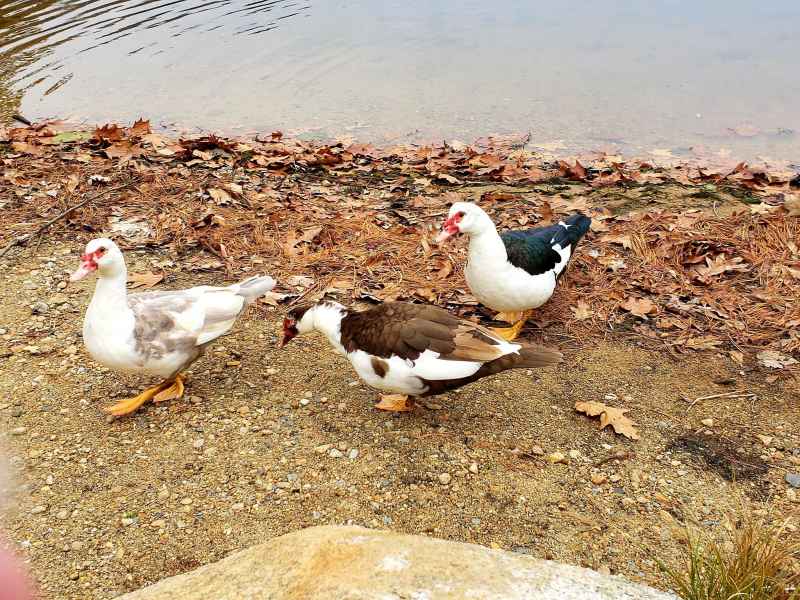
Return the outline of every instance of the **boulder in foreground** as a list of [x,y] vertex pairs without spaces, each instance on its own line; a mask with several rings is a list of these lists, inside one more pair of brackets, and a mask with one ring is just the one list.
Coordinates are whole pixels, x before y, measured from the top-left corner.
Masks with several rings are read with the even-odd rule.
[[620,577],[606,576],[591,570],[490,549],[480,546],[355,527],[322,526],[310,528],[279,537],[188,573],[169,578],[135,592],[124,595],[119,600],[310,600],[674,600],[674,596],[626,581]]

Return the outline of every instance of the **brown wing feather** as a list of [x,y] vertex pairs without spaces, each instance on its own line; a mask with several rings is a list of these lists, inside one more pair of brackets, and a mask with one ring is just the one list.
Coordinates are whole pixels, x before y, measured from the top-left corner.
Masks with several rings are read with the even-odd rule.
[[415,361],[424,350],[431,350],[440,354],[440,358],[451,360],[490,361],[503,355],[499,347],[501,341],[485,328],[454,316],[442,309],[435,306],[394,302],[383,304],[362,312],[349,314],[341,322],[341,342],[348,352],[360,349],[378,357],[387,358],[393,355]]

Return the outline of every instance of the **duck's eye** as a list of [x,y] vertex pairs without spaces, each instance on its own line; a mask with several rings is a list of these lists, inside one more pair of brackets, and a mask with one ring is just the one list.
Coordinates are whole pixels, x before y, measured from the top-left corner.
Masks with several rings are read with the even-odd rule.
[[465,212],[462,211],[457,213],[457,217],[462,218],[465,216]]
[[96,253],[98,256],[102,256],[107,250],[105,247],[101,247],[97,249]]

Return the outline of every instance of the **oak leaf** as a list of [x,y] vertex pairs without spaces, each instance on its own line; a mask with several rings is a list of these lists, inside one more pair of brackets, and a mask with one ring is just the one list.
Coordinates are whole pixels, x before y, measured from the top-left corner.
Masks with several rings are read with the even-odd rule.
[[709,277],[723,274],[729,271],[748,271],[748,265],[742,264],[744,260],[740,257],[727,258],[723,253],[713,258],[705,256],[706,266],[701,266],[696,268],[697,273],[703,277]]
[[798,361],[792,357],[773,350],[765,350],[758,353],[756,356],[761,364],[766,367],[776,369],[781,369],[798,363]]
[[624,304],[620,305],[622,309],[627,311],[634,315],[646,320],[648,314],[654,314],[658,312],[657,306],[650,300],[646,298],[636,298],[632,296],[629,296]]
[[152,133],[149,120],[141,119],[136,120],[128,132],[133,136],[138,137],[142,137]]
[[594,314],[587,303],[583,301],[578,301],[576,306],[571,308],[575,318],[578,320],[584,320],[590,318]]
[[128,284],[130,288],[138,288],[147,289],[151,288],[163,280],[164,274],[162,273],[146,272],[140,273],[131,273],[128,277]]
[[575,410],[579,412],[584,413],[588,416],[600,416],[600,429],[602,430],[610,424],[616,434],[620,434],[630,439],[637,440],[641,438],[635,427],[636,423],[623,414],[629,410],[620,408],[610,407],[601,402],[591,401],[586,402],[576,402],[574,406]]

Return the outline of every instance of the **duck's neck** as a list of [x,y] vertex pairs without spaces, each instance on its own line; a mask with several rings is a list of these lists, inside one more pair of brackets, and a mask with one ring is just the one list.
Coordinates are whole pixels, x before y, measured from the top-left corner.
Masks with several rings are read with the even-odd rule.
[[345,350],[341,343],[341,322],[346,314],[346,310],[337,304],[320,304],[313,308],[314,329],[324,334],[338,353],[346,354]]
[[471,234],[468,252],[469,262],[473,264],[492,264],[505,263],[508,259],[505,245],[493,224],[489,223],[476,232]]
[[112,273],[103,275],[98,278],[94,294],[90,303],[90,310],[111,314],[129,311],[130,309],[127,303],[127,270],[123,268]]

